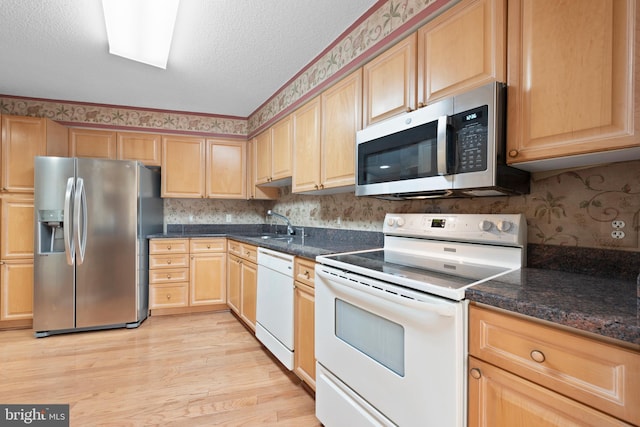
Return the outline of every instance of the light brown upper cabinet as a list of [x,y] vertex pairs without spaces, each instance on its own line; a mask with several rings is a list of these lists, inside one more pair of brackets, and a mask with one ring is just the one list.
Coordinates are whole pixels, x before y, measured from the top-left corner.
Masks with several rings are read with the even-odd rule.
[[287,116],[279,121],[268,129],[255,137],[254,142],[254,164],[255,172],[254,176],[256,185],[267,184],[293,176],[292,175],[292,130],[291,117]]
[[233,141],[217,139],[209,139],[207,143],[206,176],[206,193],[208,198],[247,199],[247,190],[246,179],[247,175],[246,166],[246,143],[243,141]]
[[292,182],[292,193],[325,193],[351,190],[355,182],[355,141],[356,133],[362,127],[362,68],[354,72],[325,91],[318,97],[301,107],[292,114],[294,125],[294,172]]
[[451,95],[458,94],[493,81],[506,81],[506,0],[464,0],[428,23],[418,31],[418,105],[425,105]]
[[558,2],[554,0],[509,0],[508,15],[508,108],[507,139],[508,159],[509,163],[534,162],[528,165],[517,165],[532,170],[554,169],[591,164],[598,162],[631,159],[615,149],[635,148],[635,159],[640,155],[639,133],[640,127],[639,86],[637,36],[640,8],[634,0],[585,0],[570,2]]
[[69,135],[70,157],[82,157],[108,159],[116,159],[117,137],[116,132],[103,130],[75,128],[69,128]]
[[247,185],[247,198],[251,200],[255,199],[258,200],[273,200],[278,198],[279,194],[279,189],[276,187],[269,187],[257,186],[255,183],[256,166],[254,159],[256,155],[255,148],[257,138],[254,138],[246,142],[247,146],[246,152],[247,156],[247,175],[246,179]]
[[117,158],[123,160],[138,160],[148,166],[160,166],[162,157],[162,136],[158,134],[147,133],[117,132]]
[[206,159],[205,150],[206,146],[204,138],[179,136],[162,136],[162,158],[161,175],[162,197],[171,198],[203,198],[205,194],[205,167]]
[[321,147],[321,130],[320,97],[317,97],[303,106],[297,109],[292,115],[293,120],[294,144],[293,169],[292,192],[297,193],[318,190],[321,182],[320,171]]
[[414,33],[378,56],[363,66],[363,93],[364,127],[387,118],[416,108],[416,71],[417,37]]
[[3,115],[1,121],[2,128],[1,132],[2,170],[1,179],[3,192],[26,192],[30,193],[34,191],[34,157],[47,155],[52,156],[68,156],[68,139],[67,128],[49,119],[21,116]]

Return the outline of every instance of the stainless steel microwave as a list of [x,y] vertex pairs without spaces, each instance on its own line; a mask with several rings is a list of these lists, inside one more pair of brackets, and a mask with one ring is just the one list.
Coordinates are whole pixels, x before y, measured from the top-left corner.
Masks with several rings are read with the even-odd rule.
[[465,93],[447,98],[414,111],[373,125],[357,132],[356,175],[356,195],[394,199],[493,196],[529,193],[529,172],[507,166],[505,161],[506,85],[502,83],[492,83]]

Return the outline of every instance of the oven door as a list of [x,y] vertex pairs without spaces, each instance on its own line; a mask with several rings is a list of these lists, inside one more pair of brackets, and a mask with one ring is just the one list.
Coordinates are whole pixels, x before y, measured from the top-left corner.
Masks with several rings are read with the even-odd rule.
[[318,367],[316,398],[316,416],[327,427],[345,425],[343,420],[349,420],[348,425],[359,426],[392,425],[463,426],[466,420],[466,301],[458,302],[432,296],[323,265],[316,264],[316,356]]

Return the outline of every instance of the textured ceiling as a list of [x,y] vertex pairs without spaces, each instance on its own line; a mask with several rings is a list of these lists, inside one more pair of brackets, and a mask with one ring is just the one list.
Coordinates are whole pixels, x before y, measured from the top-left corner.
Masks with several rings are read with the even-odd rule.
[[181,0],[167,69],[163,70],[109,54],[101,0],[0,0],[0,94],[106,104],[196,112],[244,117],[248,116],[329,45],[378,0]]

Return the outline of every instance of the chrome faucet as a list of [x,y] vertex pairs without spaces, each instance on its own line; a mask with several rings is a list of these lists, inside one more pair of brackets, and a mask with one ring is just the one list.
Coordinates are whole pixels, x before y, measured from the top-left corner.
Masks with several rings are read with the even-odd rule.
[[269,209],[267,212],[267,216],[273,216],[281,218],[282,220],[286,221],[287,229],[287,234],[290,235],[294,235],[295,231],[291,225],[291,224],[288,218],[280,214],[276,213]]

